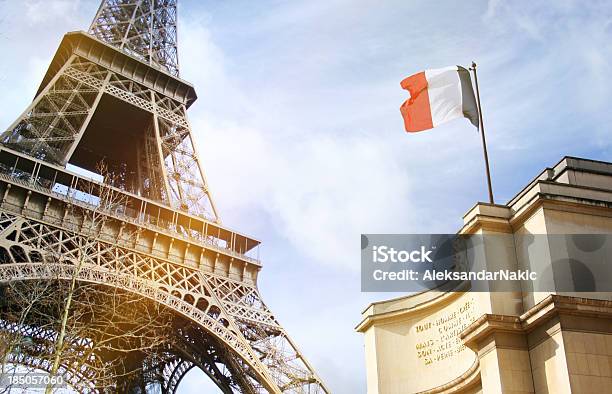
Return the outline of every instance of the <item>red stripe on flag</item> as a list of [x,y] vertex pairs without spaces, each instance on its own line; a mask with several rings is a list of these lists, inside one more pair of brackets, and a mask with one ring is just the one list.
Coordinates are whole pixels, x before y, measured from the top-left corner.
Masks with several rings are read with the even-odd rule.
[[425,76],[425,72],[421,72],[404,79],[401,83],[401,87],[410,92],[411,98],[407,100],[401,105],[400,110],[404,120],[406,132],[417,132],[433,128],[432,118],[429,97],[427,90],[427,81]]

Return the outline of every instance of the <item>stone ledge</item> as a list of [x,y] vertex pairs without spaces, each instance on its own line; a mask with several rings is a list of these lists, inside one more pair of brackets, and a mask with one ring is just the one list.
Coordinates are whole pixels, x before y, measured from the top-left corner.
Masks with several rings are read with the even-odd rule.
[[[476,320],[460,333],[460,337],[466,346],[470,347],[473,351],[478,351],[478,344],[483,342],[486,338],[495,333],[527,334],[556,316],[566,315],[577,316],[585,318],[590,317],[612,319],[612,301],[596,299],[566,296],[552,294],[520,316],[485,314]],[[612,333],[612,324],[608,331]]]

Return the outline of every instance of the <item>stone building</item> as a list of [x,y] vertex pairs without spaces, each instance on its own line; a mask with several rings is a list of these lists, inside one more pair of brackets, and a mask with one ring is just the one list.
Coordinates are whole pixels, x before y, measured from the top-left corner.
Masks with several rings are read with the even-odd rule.
[[[570,291],[555,283],[549,291],[530,291],[519,285],[509,291],[471,291],[469,284],[440,291],[429,291],[371,304],[363,312],[357,331],[364,334],[367,372],[367,394],[447,393],[612,393],[612,294],[609,289],[612,278],[606,272],[593,274],[593,283],[609,285],[603,292],[600,285]],[[485,243],[485,261],[492,264],[520,267],[552,267],[551,278],[555,277],[554,262],[568,253],[566,249],[552,244],[536,260],[527,247],[517,245],[527,236],[535,234],[612,234],[612,163],[566,157],[552,168],[547,168],[505,205],[477,204],[465,214],[460,234],[502,234],[509,244]]]

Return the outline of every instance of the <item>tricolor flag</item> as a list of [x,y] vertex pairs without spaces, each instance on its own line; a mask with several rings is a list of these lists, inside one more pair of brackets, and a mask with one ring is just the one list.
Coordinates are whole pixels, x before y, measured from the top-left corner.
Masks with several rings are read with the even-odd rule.
[[461,66],[451,66],[446,68],[426,70],[406,78],[401,82],[401,87],[409,91],[411,97],[402,104],[400,110],[404,120],[406,132],[416,132],[433,128],[441,124],[457,118],[464,117],[468,118],[475,127],[479,126],[477,107],[469,71]]

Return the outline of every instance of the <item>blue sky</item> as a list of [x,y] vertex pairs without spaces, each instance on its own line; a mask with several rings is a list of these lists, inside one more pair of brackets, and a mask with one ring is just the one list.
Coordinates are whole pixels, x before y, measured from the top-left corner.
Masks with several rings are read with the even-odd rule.
[[[359,234],[382,232],[455,232],[461,226],[461,217],[476,201],[487,199],[479,136],[467,120],[457,120],[426,133],[405,135],[398,108],[408,95],[398,87],[402,78],[421,70],[477,61],[496,200],[504,203],[544,167],[553,165],[565,154],[612,161],[611,120],[612,85],[609,74],[612,51],[612,3],[604,1],[499,2],[322,0],[318,1],[180,1],[179,53],[182,77],[194,83],[200,97],[189,113],[213,194],[224,223],[262,240],[263,269],[258,283],[266,301],[335,393],[365,393],[365,373],[362,338],[353,329],[367,303],[389,295],[359,293]],[[87,28],[97,8],[98,1],[38,0],[0,0],[0,99],[0,123],[8,126],[31,99],[64,32]],[[202,392],[204,375],[193,371],[185,381],[181,393]]]

